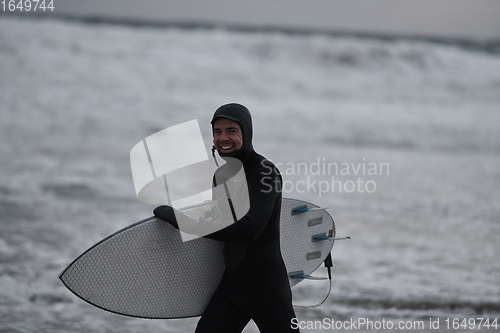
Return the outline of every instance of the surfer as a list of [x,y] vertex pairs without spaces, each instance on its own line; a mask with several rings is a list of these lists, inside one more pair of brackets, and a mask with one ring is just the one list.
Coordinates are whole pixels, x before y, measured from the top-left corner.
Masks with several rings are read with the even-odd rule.
[[[270,192],[268,184],[282,184],[281,176],[275,166],[264,157],[254,151],[252,143],[253,129],[250,111],[243,105],[234,103],[224,105],[217,109],[211,121],[213,132],[213,145],[223,159],[237,158],[243,165],[248,187],[250,206],[248,213],[241,219],[225,228],[204,236],[224,243],[224,258],[226,268],[221,282],[198,323],[195,333],[213,332],[222,333],[240,333],[252,318],[262,333],[289,332],[298,332],[298,328],[292,329],[292,319],[296,317],[292,305],[292,297],[286,269],[280,250],[280,216],[282,196],[281,186],[274,186]],[[174,211],[170,206],[159,206],[154,211],[154,215],[179,229]],[[214,178],[227,172],[228,162],[216,171]]]

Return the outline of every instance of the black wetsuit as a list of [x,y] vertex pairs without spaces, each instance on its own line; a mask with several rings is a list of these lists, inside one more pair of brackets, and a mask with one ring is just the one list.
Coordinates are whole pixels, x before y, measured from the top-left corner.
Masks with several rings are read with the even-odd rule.
[[[223,157],[233,157],[239,159],[243,164],[247,181],[250,203],[250,209],[245,216],[232,225],[204,237],[224,242],[224,253],[226,268],[221,282],[200,320],[196,329],[197,333],[241,332],[251,318],[262,333],[274,333],[297,332],[291,328],[292,320],[295,316],[286,268],[281,255],[280,246],[281,176],[273,164],[254,151],[251,143],[252,135],[252,127],[250,114],[246,108],[238,104],[231,104],[220,107],[216,112],[212,121],[220,117],[238,121],[243,133],[243,147],[231,154],[219,154]],[[156,216],[178,227],[173,210],[166,206],[159,206],[154,212]],[[224,172],[224,165],[215,173]]]

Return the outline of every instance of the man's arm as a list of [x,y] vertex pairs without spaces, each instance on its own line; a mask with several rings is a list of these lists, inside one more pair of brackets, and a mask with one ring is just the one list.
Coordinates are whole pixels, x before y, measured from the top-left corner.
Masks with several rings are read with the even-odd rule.
[[249,242],[257,239],[266,225],[274,209],[278,197],[281,190],[281,177],[274,171],[269,173],[269,168],[265,167],[259,167],[252,172],[247,179],[248,190],[249,192],[250,208],[248,212],[244,217],[232,224],[216,232],[209,233],[213,225],[205,223],[201,223],[168,206],[163,206],[157,207],[154,211],[155,216],[166,221],[178,229],[179,227],[179,221],[182,226],[182,231],[193,234],[220,241],[229,242]]
[[247,214],[238,221],[223,229],[205,236],[207,238],[221,241],[232,242],[247,242],[256,240],[260,235],[262,231],[265,227],[274,209],[281,187],[281,181],[279,175],[273,171],[270,175],[267,167],[259,167],[251,173],[247,180],[250,204],[250,208]]

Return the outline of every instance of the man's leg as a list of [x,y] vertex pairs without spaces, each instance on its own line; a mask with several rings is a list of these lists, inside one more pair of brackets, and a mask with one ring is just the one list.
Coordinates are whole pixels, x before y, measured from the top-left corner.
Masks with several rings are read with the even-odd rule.
[[216,291],[205,311],[198,323],[195,333],[240,333],[249,322],[250,318],[247,314],[228,299],[220,292]]
[[[272,301],[265,304],[261,304],[259,312],[252,313],[252,318],[255,322],[261,333],[270,333],[277,332],[284,333],[291,332],[296,333],[300,330],[294,326],[292,319],[297,318],[290,302],[272,302]],[[292,327],[296,328],[292,329]]]

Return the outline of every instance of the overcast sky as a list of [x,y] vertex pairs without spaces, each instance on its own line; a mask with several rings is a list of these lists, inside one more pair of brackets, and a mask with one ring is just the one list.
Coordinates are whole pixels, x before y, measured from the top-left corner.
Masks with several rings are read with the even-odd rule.
[[438,37],[460,37],[480,39],[500,39],[500,0],[54,0],[57,14],[87,15],[171,22],[201,22],[213,24],[286,27],[291,28],[308,28],[335,31],[422,35]]

